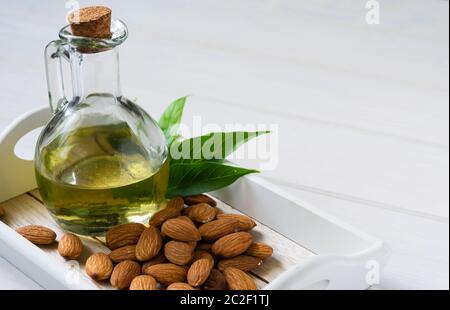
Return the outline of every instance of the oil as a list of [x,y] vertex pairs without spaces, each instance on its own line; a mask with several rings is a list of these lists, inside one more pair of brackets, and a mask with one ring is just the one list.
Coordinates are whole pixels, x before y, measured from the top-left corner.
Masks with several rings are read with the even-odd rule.
[[148,153],[127,125],[121,124],[86,127],[63,133],[56,138],[41,150],[41,164],[36,166],[35,171],[40,193],[51,214],[64,229],[81,235],[102,236],[109,228],[118,224],[129,222],[139,222],[146,223],[153,214],[160,210],[167,189],[169,164],[167,159],[162,163],[156,163],[156,168],[152,168],[152,161],[149,157]]

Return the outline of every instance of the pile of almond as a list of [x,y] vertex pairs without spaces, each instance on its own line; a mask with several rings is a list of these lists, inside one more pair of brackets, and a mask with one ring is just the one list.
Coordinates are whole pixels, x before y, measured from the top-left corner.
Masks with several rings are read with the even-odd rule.
[[215,201],[207,196],[199,195],[182,198],[177,197],[170,200],[165,208],[152,217],[148,226],[136,223],[123,224],[110,229],[106,234],[106,245],[112,252],[108,255],[97,252],[86,261],[86,273],[95,280],[109,280],[112,286],[119,289],[144,290],[153,290],[164,288],[171,290],[192,290],[196,289],[217,290],[229,289],[236,290],[254,290],[258,288],[252,278],[247,272],[259,267],[265,259],[272,255],[272,248],[265,244],[253,242],[253,236],[248,232],[256,226],[255,222],[247,216],[235,214],[219,214]]
[[[182,198],[178,197],[171,199],[165,208],[154,215],[147,225],[136,223],[123,224],[112,228],[105,234],[106,246],[112,251],[108,254],[104,253],[95,253],[87,259],[85,267],[86,273],[92,278],[98,281],[109,280],[112,286],[119,289],[142,290],[155,290],[163,288],[170,290],[194,290],[198,289],[213,290],[257,290],[256,284],[248,273],[261,265],[265,259],[272,255],[273,249],[266,244],[253,242],[253,238],[250,232],[257,224],[250,218],[239,214],[226,214],[219,212],[213,199],[204,195],[197,195]],[[36,224],[18,228],[17,232],[30,241],[39,245],[50,244],[55,241],[56,234],[48,228]],[[68,233],[61,238],[58,244],[58,251],[65,259],[77,259],[81,256],[83,249],[82,241],[75,235]]]

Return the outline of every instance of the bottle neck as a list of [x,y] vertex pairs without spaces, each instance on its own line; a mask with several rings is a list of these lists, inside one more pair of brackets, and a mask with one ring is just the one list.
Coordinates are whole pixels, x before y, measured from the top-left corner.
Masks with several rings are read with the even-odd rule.
[[73,97],[81,100],[82,101],[91,96],[100,94],[103,95],[111,95],[116,98],[121,96],[119,61],[119,57],[118,48],[114,48],[106,51],[95,53],[83,53],[75,52],[75,57],[71,57],[71,62],[73,89]]

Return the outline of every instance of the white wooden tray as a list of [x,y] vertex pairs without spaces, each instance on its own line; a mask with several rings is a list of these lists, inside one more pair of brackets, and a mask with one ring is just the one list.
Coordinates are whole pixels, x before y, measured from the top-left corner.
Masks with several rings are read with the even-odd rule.
[[[274,249],[274,255],[252,274],[259,288],[266,289],[365,289],[371,286],[378,276],[389,255],[388,247],[381,241],[333,218],[257,176],[250,176],[243,178],[229,187],[210,194],[218,200],[218,207],[225,212],[240,212],[252,217],[258,224],[254,231],[255,239],[270,244]],[[85,275],[83,266],[87,257],[93,252],[109,250],[96,238],[85,239],[86,250],[79,261],[66,261],[58,255],[55,246],[47,247],[38,247],[30,243],[15,232],[14,228],[29,224],[39,224],[48,226],[55,230],[60,238],[63,233],[47,212],[37,192],[32,161],[23,160],[15,155],[14,148],[20,138],[34,129],[43,126],[51,116],[50,108],[44,107],[30,112],[17,119],[0,136],[0,204],[6,211],[7,215],[0,224],[0,256],[16,267],[41,286],[50,289],[94,289],[109,288],[108,284],[94,282]]]

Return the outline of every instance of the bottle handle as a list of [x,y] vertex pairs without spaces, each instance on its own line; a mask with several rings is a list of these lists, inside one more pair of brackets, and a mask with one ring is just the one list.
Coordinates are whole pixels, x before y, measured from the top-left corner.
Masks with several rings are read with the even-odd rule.
[[48,92],[49,103],[53,113],[55,113],[64,106],[68,101],[65,90],[61,57],[68,61],[69,61],[69,52],[67,44],[60,40],[56,40],[51,42],[46,46],[45,51],[45,63],[46,73]]

